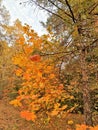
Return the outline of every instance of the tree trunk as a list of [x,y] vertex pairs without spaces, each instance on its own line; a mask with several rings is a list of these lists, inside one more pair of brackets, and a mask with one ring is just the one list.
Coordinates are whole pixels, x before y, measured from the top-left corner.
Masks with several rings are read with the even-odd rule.
[[82,86],[83,84],[82,88],[83,96],[83,101],[84,105],[83,106],[84,112],[84,116],[85,124],[89,126],[93,126],[92,115],[92,107],[91,106],[93,105],[91,105],[90,90],[88,82],[87,66],[85,59],[86,57],[86,49],[83,49],[81,52],[81,64],[82,78]]

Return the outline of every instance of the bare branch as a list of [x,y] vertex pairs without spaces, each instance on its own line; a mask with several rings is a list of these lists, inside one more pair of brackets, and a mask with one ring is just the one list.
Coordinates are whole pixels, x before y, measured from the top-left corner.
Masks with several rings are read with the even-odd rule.
[[75,53],[73,52],[77,52],[77,48],[76,50],[70,51],[65,51],[52,53],[43,53],[39,54],[42,56],[53,55],[61,54],[65,54],[69,55]]
[[58,6],[53,2],[51,0],[47,0],[51,3],[58,9],[65,13],[65,15],[66,15],[71,18],[72,18],[72,16],[64,11],[63,9]]
[[[98,6],[98,2],[96,3],[94,3],[89,9],[90,11],[87,13],[91,14],[96,7]],[[91,8],[92,9],[90,9],[90,8]]]
[[72,16],[72,19],[75,24],[76,20],[74,16],[73,12],[69,3],[67,0],[65,0],[66,3],[69,9]]
[[58,17],[65,22],[65,21],[70,24],[71,24],[71,23],[58,14],[54,12],[53,12],[50,10],[37,3],[36,1],[32,0],[33,3],[42,9],[46,11],[51,14],[52,14]]

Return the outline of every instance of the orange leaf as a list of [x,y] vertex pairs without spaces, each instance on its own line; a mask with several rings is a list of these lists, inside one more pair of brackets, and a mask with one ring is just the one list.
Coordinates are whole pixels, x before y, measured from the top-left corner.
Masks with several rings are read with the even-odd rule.
[[50,80],[51,79],[55,78],[55,75],[54,74],[50,74],[49,78],[50,76]]
[[25,41],[25,39],[22,35],[20,38],[16,40],[16,42],[23,45]]
[[11,103],[8,104],[14,105],[16,107],[20,106],[21,108],[22,105],[19,100],[16,99],[9,102]]
[[16,75],[19,76],[21,76],[22,72],[22,70],[21,69],[17,69],[16,71]]
[[25,120],[31,121],[29,120],[35,121],[36,117],[36,116],[33,112],[25,111],[21,111],[20,115],[21,117],[27,119]]
[[54,110],[51,112],[51,116],[56,116],[59,112],[60,111]]
[[24,73],[23,76],[24,79],[29,80],[31,79],[31,75],[28,73]]

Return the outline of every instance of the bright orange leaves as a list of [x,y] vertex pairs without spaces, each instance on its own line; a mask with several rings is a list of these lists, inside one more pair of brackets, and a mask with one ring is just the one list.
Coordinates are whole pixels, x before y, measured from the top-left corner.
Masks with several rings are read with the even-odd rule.
[[87,126],[83,124],[81,125],[76,125],[76,130],[98,130],[98,125],[93,127],[91,127]]
[[22,105],[19,100],[15,99],[15,100],[10,101],[10,104],[14,105],[16,107],[21,107]]
[[[44,48],[43,47],[43,39],[39,38],[35,33],[28,28],[26,28],[25,32],[28,37],[28,42],[26,38],[25,44],[21,44],[19,41],[20,53],[19,51],[13,59],[14,64],[18,66],[19,67],[16,71],[16,75],[20,77],[21,75],[22,82],[21,87],[18,92],[19,95],[18,96],[15,100],[11,101],[11,104],[21,107],[22,111],[21,112],[21,117],[25,118],[26,120],[30,120],[34,121],[36,118],[36,113],[39,111],[46,113],[48,116],[49,117],[54,116],[58,114],[62,111],[66,109],[68,107],[65,105],[61,105],[60,101],[61,102],[65,100],[63,99],[70,98],[70,94],[69,96],[64,89],[63,83],[59,85],[59,82],[57,78],[56,77],[57,69],[51,58],[50,58],[46,56],[41,57],[37,52],[42,52]],[[21,38],[19,38],[22,43]],[[29,41],[29,37],[30,35],[30,39]],[[44,40],[45,42],[45,37]],[[32,42],[31,40],[32,38]],[[27,45],[26,43],[27,41]]]
[[27,119],[25,120],[31,121],[29,120],[35,121],[36,117],[36,115],[32,112],[26,111],[22,111],[20,114],[21,117]]
[[16,42],[23,45],[25,41],[25,39],[22,35],[20,38],[16,40]]
[[17,76],[21,76],[22,72],[22,70],[21,69],[17,69],[15,72]]

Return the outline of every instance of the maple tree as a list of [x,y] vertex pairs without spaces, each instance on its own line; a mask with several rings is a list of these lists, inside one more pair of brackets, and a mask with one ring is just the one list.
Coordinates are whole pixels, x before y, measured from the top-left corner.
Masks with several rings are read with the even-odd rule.
[[[40,37],[27,25],[25,26],[23,26],[24,33],[16,40],[16,42],[21,50],[16,53],[13,59],[14,64],[18,67],[17,68],[15,72],[17,76],[22,78],[22,81],[21,88],[19,88],[18,95],[15,99],[10,102],[10,104],[12,104],[17,107],[18,105],[21,109],[21,114],[20,112],[21,117],[23,117],[28,120],[33,120],[33,121],[38,117],[36,117],[38,113],[45,113],[49,119],[52,115],[53,116],[60,114],[62,111],[67,109],[67,105],[62,103],[65,99],[68,100],[71,98],[73,98],[73,96],[70,96],[64,89],[64,87],[62,83],[61,85],[56,75],[57,71],[58,71],[52,59],[46,55],[45,56],[43,51],[44,49],[44,42],[47,41],[47,36]],[[74,107],[70,109],[74,109]]]

